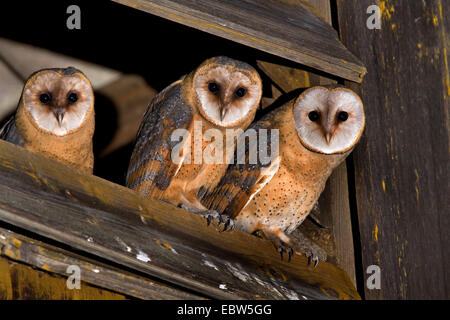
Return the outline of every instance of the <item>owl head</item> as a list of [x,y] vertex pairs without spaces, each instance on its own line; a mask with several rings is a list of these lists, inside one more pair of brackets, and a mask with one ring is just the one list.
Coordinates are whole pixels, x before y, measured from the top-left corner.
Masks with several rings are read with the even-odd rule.
[[22,102],[26,111],[31,115],[31,119],[37,127],[46,132],[58,136],[63,136],[75,131],[82,126],[88,113],[93,109],[94,101],[94,96],[92,87],[89,81],[82,72],[72,67],[60,69],[44,69],[32,74],[25,84],[22,96]]
[[294,104],[294,118],[295,124],[301,143],[309,150],[325,154],[338,154],[346,152],[353,148],[358,141],[363,131],[365,123],[365,117],[362,101],[356,93],[346,88],[338,88],[330,89],[318,86],[310,88],[303,92],[296,100]]
[[200,65],[194,73],[192,82],[199,105],[199,110],[203,117],[218,126],[223,127],[231,127],[236,126],[249,119],[253,119],[255,113],[260,101],[262,92],[262,85],[260,76],[255,69],[248,64],[225,57],[216,57],[207,60]]

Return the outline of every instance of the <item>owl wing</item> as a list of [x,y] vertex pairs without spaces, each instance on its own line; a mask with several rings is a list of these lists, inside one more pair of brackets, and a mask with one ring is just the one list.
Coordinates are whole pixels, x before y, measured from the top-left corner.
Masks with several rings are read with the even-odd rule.
[[11,116],[10,118],[4,125],[0,130],[0,139],[10,142],[16,145],[23,146],[24,142],[15,124],[15,116]]
[[[269,134],[267,139],[267,143],[262,145],[254,143],[245,143],[245,160],[243,164],[236,161],[228,167],[226,173],[217,186],[211,193],[207,193],[202,200],[205,205],[210,209],[229,216],[233,219],[274,176],[279,169],[280,157],[271,153],[273,146],[270,139],[270,130],[266,130]],[[260,129],[271,129],[272,123],[263,119],[252,125],[247,130],[255,130],[259,142],[262,132]],[[264,151],[266,155],[274,156],[266,163],[262,163],[259,155],[255,164],[250,164],[251,155],[258,155],[259,151]],[[237,159],[237,152],[235,152],[235,159]],[[260,148],[266,148],[262,150]]]
[[[193,120],[193,110],[185,101],[182,96],[181,87],[181,81],[177,81],[159,93],[150,103],[143,117],[137,136],[134,148],[127,173],[127,187],[149,195],[153,198],[160,199],[170,184],[172,179],[177,173],[183,162],[183,157],[178,161],[172,161],[172,151],[176,148],[182,149],[182,142],[185,143],[184,138],[192,124]],[[183,134],[177,136],[178,140],[172,142],[172,133],[177,129],[185,129]]]

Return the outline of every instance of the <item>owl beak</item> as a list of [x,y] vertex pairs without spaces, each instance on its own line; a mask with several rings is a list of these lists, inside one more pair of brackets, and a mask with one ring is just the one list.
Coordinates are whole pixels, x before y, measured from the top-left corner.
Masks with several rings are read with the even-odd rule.
[[58,122],[59,126],[61,126],[64,116],[64,110],[61,108],[57,108],[56,110],[55,108],[54,114]]
[[222,107],[221,106],[220,111],[221,121],[223,121],[227,112],[227,109]]
[[333,126],[325,123],[324,134],[327,144],[329,144],[332,138],[333,132]]

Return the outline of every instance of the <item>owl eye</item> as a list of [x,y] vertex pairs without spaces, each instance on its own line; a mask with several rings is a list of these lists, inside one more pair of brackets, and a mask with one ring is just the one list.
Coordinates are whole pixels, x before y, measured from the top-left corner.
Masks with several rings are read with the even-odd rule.
[[315,122],[319,120],[320,118],[320,114],[316,111],[311,111],[308,115],[309,119],[313,122]]
[[241,97],[245,96],[246,92],[246,89],[241,87],[239,88],[235,91],[236,96]]
[[210,82],[208,85],[208,88],[210,92],[215,93],[218,91],[219,91],[220,88],[218,84],[214,82]]
[[41,103],[46,104],[48,104],[51,100],[51,94],[47,93],[42,93],[44,94],[41,94],[39,98]]
[[344,111],[342,111],[338,113],[338,120],[343,122],[347,120],[348,118],[348,113]]
[[75,103],[78,99],[78,95],[76,93],[72,92],[68,94],[67,99],[69,102],[70,103]]

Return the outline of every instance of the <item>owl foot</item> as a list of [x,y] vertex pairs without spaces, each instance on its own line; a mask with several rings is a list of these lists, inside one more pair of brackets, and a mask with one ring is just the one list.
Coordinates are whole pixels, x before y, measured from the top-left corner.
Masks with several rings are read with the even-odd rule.
[[281,258],[281,260],[284,260],[284,257],[287,252],[288,255],[288,262],[290,262],[294,253],[294,249],[288,244],[284,242],[280,239],[279,238],[278,238],[271,239],[271,240],[277,250],[280,254]]
[[219,226],[222,224],[220,223],[224,223],[224,229],[220,231],[223,232],[227,231],[229,232],[235,229],[235,224],[233,219],[232,219],[228,216],[221,215],[220,218]]
[[202,216],[206,219],[208,227],[210,225],[212,220],[217,220],[219,224],[223,222],[223,218],[222,217],[217,211],[213,210],[204,210],[195,208],[184,204],[180,204],[179,207],[185,210]]
[[281,259],[284,260],[284,256],[288,253],[288,262],[290,262],[295,252],[300,254],[304,254],[308,259],[308,266],[312,265],[314,269],[318,266],[320,260],[326,261],[327,256],[325,251],[317,245],[308,239],[303,237],[299,239],[298,237],[292,239],[287,236],[282,232],[279,231],[274,233],[272,232],[265,232],[261,230],[258,230],[252,233],[257,236],[271,241],[281,256]]
[[265,232],[261,230],[257,230],[252,233],[252,234],[260,238],[270,240],[273,244],[278,252],[279,252],[281,256],[281,260],[284,260],[284,257],[287,252],[288,256],[288,262],[290,262],[294,253],[294,250],[292,246],[291,246],[287,243],[283,241],[275,234],[273,234],[269,232]]
[[305,236],[300,232],[296,232],[295,235],[291,235],[291,241],[294,247],[295,251],[304,254],[308,259],[308,265],[312,265],[315,269],[320,261],[327,261],[327,253],[321,247]]

